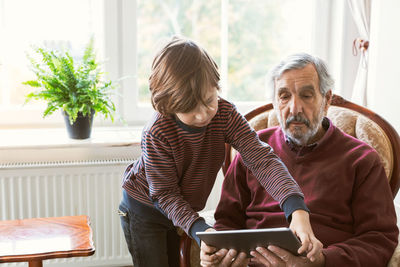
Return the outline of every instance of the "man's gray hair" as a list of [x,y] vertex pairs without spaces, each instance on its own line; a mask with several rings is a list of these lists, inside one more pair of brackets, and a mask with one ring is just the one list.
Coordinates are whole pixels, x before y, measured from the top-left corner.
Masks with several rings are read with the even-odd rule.
[[268,83],[273,92],[273,99],[275,99],[275,80],[281,77],[283,73],[289,70],[297,69],[301,69],[309,64],[313,64],[318,74],[320,91],[324,97],[329,90],[333,89],[334,81],[329,73],[325,62],[321,59],[315,56],[305,53],[298,53],[289,56],[277,65],[270,71],[268,79]]

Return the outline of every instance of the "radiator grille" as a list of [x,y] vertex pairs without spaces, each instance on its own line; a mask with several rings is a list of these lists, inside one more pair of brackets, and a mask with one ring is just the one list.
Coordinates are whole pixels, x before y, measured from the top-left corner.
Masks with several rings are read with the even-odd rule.
[[[49,260],[44,261],[44,266],[119,266],[132,264],[130,258],[122,232],[117,211],[121,196],[121,180],[123,172],[130,160],[116,160],[112,161],[63,162],[43,163],[38,163],[2,166],[0,173],[0,220],[10,220],[28,218],[79,215],[89,215],[90,217],[96,251],[93,256],[85,257]],[[26,263],[2,264],[2,267],[13,266],[26,266]]]

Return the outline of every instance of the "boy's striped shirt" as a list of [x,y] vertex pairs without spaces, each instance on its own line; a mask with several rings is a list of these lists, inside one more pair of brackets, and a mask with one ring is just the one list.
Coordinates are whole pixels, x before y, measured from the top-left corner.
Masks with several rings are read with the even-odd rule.
[[244,118],[236,109],[232,103],[220,98],[218,102],[218,112],[207,127],[199,129],[189,127],[171,116],[164,116],[156,112],[151,122],[143,129],[141,145],[142,151],[141,157],[127,167],[124,177],[123,187],[131,197],[147,205],[157,204],[174,224],[187,232],[191,226],[200,216],[196,212],[203,209],[224,160],[226,142],[240,152],[244,162],[271,196],[281,204],[291,195],[303,196],[300,189],[281,161],[273,152],[270,146],[260,141],[257,135]]

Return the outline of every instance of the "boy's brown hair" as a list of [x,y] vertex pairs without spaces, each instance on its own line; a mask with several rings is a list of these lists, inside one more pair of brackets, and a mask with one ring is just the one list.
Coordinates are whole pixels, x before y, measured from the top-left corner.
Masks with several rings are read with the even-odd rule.
[[174,37],[156,56],[152,65],[152,72],[149,79],[149,83],[151,94],[151,101],[154,108],[163,115],[169,115],[177,113],[187,113],[194,109],[200,102],[206,105],[205,94],[212,87],[219,89],[219,81],[220,79],[217,65],[204,49],[191,40]]

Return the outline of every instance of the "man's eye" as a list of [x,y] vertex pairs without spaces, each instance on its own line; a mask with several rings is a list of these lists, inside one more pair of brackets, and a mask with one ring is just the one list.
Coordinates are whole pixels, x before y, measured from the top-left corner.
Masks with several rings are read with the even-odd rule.
[[279,97],[283,100],[285,100],[289,99],[289,95],[282,95]]

